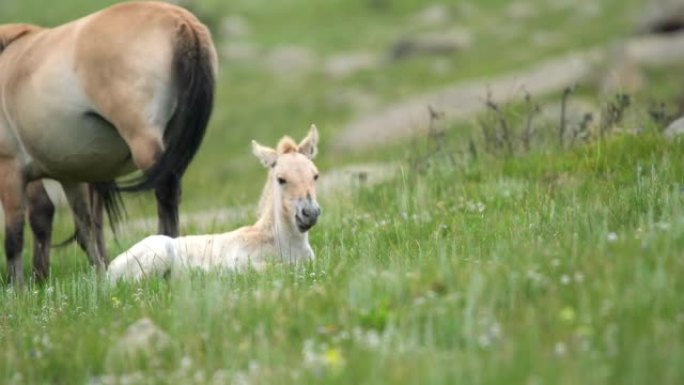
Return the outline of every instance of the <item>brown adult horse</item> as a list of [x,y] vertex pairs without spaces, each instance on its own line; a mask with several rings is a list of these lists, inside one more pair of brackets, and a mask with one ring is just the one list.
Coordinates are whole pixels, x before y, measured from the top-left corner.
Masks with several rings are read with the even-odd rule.
[[[159,215],[159,231],[170,236],[178,236],[178,208],[180,197],[180,179],[199,147],[211,114],[218,65],[216,52],[208,29],[186,10],[169,4],[154,2],[133,2],[119,4],[55,28],[45,28],[23,24],[0,25],[0,195],[5,213],[6,238],[5,245],[10,280],[23,284],[22,264],[23,230],[27,208],[30,224],[35,236],[34,251],[34,271],[37,278],[46,278],[49,267],[49,241],[54,210],[40,179],[51,178],[61,182],[75,217],[78,239],[94,266],[102,270],[107,264],[102,236],[102,208],[112,205],[119,191],[155,190]],[[121,187],[112,180],[137,169],[142,170],[142,176]],[[93,200],[88,197],[86,183],[96,187]]]

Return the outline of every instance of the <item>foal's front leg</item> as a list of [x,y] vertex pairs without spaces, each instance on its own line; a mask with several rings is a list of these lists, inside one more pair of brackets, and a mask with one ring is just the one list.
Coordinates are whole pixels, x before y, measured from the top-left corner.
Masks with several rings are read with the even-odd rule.
[[170,174],[161,180],[155,188],[155,194],[157,202],[158,214],[158,233],[174,238],[179,236],[179,207],[181,196],[181,184],[180,177],[174,174]]
[[106,267],[106,262],[97,245],[97,230],[93,220],[93,215],[88,200],[87,185],[80,183],[62,183],[68,201],[73,213],[75,221],[77,234],[78,239],[82,242],[92,266],[93,266],[99,271],[104,271]]

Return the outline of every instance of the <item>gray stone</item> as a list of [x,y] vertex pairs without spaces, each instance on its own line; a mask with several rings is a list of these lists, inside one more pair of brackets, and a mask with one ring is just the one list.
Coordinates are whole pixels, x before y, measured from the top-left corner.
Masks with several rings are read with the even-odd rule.
[[680,30],[684,28],[684,0],[652,0],[647,3],[645,8],[640,14],[640,18],[637,24],[637,31],[641,33],[667,33]]
[[282,46],[276,48],[268,54],[267,61],[268,68],[274,73],[287,76],[296,75],[312,71],[316,64],[317,59],[313,52],[307,48],[298,46]]
[[639,37],[627,42],[625,46],[626,55],[627,55],[640,65],[652,67],[662,67],[680,64],[684,61],[684,32],[679,32],[666,35],[652,35]]
[[328,77],[335,79],[342,79],[353,75],[359,72],[374,69],[379,66],[380,59],[376,55],[366,52],[351,52],[353,53],[338,54],[327,59],[325,65],[325,72]]
[[510,3],[506,9],[506,15],[510,18],[514,20],[524,21],[533,17],[537,15],[536,8],[528,2],[524,1],[517,1]]
[[609,58],[605,69],[599,84],[600,92],[604,95],[611,96],[617,93],[623,93],[632,94],[637,93],[643,89],[646,83],[646,79],[640,67],[633,58],[628,53],[625,46],[613,48],[613,52],[609,54]]
[[258,48],[254,44],[246,42],[237,42],[229,41],[222,45],[220,53],[222,58],[227,61],[244,61],[253,60],[259,57],[260,53]]
[[142,318],[129,326],[123,335],[109,350],[106,357],[106,367],[109,372],[133,372],[145,368],[161,368],[176,362],[175,358],[178,354],[178,346],[169,336],[148,318]]
[[578,18],[582,20],[593,19],[598,17],[602,15],[603,11],[602,4],[599,2],[590,1],[582,3],[577,6],[576,14]]
[[455,29],[445,32],[423,34],[400,39],[391,47],[391,57],[396,60],[414,56],[431,55],[449,55],[469,48],[472,43],[472,36],[470,32],[464,29]]
[[229,15],[224,18],[221,22],[221,34],[224,39],[228,39],[243,38],[249,36],[249,24],[247,20],[244,16],[238,15]]
[[666,137],[671,138],[677,137],[683,134],[684,134],[684,117],[682,117],[667,125],[669,126],[665,129],[664,134]]
[[326,101],[329,107],[337,109],[349,109],[357,114],[370,112],[379,106],[378,98],[374,95],[355,88],[344,88],[342,89],[332,89],[326,96]]
[[415,17],[417,24],[424,26],[432,26],[443,25],[447,23],[451,20],[451,16],[449,8],[442,4],[433,4],[428,6],[419,12]]

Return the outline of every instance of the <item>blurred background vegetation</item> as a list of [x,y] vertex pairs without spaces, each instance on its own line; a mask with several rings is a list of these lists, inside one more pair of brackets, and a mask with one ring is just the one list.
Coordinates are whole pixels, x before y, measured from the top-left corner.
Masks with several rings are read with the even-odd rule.
[[[185,208],[190,210],[250,202],[262,183],[253,182],[253,174],[259,172],[258,164],[250,158],[248,142],[252,138],[272,144],[283,134],[300,135],[314,121],[323,133],[320,164],[325,168],[354,161],[383,160],[403,157],[406,146],[400,145],[390,149],[328,150],[339,132],[355,119],[417,94],[440,89],[459,82],[524,69],[544,59],[587,48],[616,43],[634,34],[646,5],[644,1],[632,0],[575,1],[547,0],[420,1],[416,0],[285,0],[274,2],[262,0],[188,0],[178,2],[193,11],[212,29],[221,57],[221,70],[216,107],[207,138],[185,181]],[[116,2],[95,0],[66,0],[47,4],[38,0],[0,0],[0,22],[27,22],[54,27]],[[147,199],[137,206],[133,198],[133,212],[149,215]]]

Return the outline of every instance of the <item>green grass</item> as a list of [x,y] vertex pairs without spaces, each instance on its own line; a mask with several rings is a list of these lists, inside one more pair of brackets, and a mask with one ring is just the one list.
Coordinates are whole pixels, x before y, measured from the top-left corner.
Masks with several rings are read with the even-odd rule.
[[150,317],[173,337],[178,349],[160,369],[140,362],[133,367],[161,383],[190,382],[202,376],[207,381],[220,372],[232,379],[245,375],[256,383],[528,383],[678,383],[682,378],[684,311],[681,250],[684,245],[684,210],[681,190],[683,146],[666,142],[653,133],[640,136],[621,136],[562,153],[537,153],[515,159],[487,159],[456,164],[437,158],[423,175],[406,168],[403,176],[378,188],[356,192],[353,200],[327,205],[322,224],[311,233],[318,260],[304,267],[274,266],[265,273],[224,276],[194,276],[173,281],[151,280],[139,285],[108,287],[89,275],[83,260],[66,271],[56,268],[48,286],[16,293],[8,289],[0,296],[0,338],[4,348],[0,381],[8,382],[20,372],[26,382],[82,383],[109,372],[105,362],[107,351],[128,325],[144,315]]
[[[537,1],[539,14],[523,24],[520,36],[502,41],[493,25],[503,27],[506,1],[476,2],[477,16],[457,20],[475,35],[472,50],[450,58],[417,58],[334,82],[316,71],[292,82],[272,76],[259,61],[222,66],[216,110],[206,142],[184,181],[184,211],[254,203],[266,174],[249,152],[250,138],[272,145],[283,133],[301,137],[312,120],[321,127],[323,146],[317,163],[322,171],[358,160],[396,160],[403,166],[397,178],[376,187],[352,191],[350,196],[320,196],[325,215],[310,235],[317,261],[300,267],[275,265],[262,274],[192,275],[171,281],[156,278],[139,284],[110,286],[90,274],[84,254],[73,246],[55,251],[49,283],[19,291],[7,286],[0,287],[0,384],[146,383],[374,383],[677,384],[684,380],[684,266],[683,144],[664,141],[640,113],[634,119],[650,129],[638,136],[625,134],[563,150],[548,144],[517,157],[496,157],[483,153],[475,160],[466,155],[464,142],[477,135],[473,124],[459,123],[449,132],[444,149],[455,157],[427,153],[420,139],[352,155],[329,152],[329,139],[355,114],[350,109],[331,106],[326,97],[347,87],[371,92],[384,104],[455,82],[517,69],[568,49],[579,49],[610,41],[630,30],[638,2],[603,1],[608,17],[580,22],[568,10],[553,10],[547,1]],[[386,49],[397,38],[414,29],[412,15],[424,6],[418,1],[400,0],[383,9],[372,8],[371,1],[206,1],[195,6],[215,26],[220,13],[240,13],[250,18],[251,40],[265,50],[283,44],[304,45],[322,57],[338,52]],[[173,348],[156,358],[124,364],[106,360],[108,352],[128,326],[142,317],[149,317],[173,338]],[[0,21],[23,20],[52,25],[99,8],[105,2],[65,1],[53,4],[50,12],[37,12],[42,2],[0,2]],[[669,69],[649,73],[650,87],[634,101],[643,110],[650,99],[669,101],[679,92]],[[149,196],[127,198],[131,217],[154,215],[154,204]],[[536,46],[528,41],[538,29],[553,30],[560,38],[552,46]],[[63,207],[59,210],[55,239],[71,232],[70,216]],[[110,253],[115,254],[146,234],[109,242]],[[408,164],[419,155],[431,155],[429,165],[416,169]],[[439,60],[449,63],[446,74],[432,71]],[[214,230],[232,229],[238,223],[219,223]],[[459,10],[459,2],[445,4]]]

